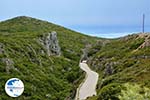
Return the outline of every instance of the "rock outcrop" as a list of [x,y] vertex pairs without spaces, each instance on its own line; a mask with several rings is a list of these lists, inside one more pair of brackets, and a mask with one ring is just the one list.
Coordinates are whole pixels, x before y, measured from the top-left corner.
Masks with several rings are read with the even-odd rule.
[[[18,69],[14,67],[14,63],[13,60],[12,60],[9,58],[1,58],[0,61],[1,62],[5,65],[5,70],[7,74],[9,74],[11,69],[19,71],[18,70]],[[5,52],[4,44],[0,43],[0,55],[3,54],[5,54],[6,50]]]
[[6,73],[9,74],[11,69],[18,70],[14,67],[14,63],[11,59],[7,58],[2,58],[2,61],[6,66],[5,70],[6,68]]
[[145,39],[143,43],[144,44],[141,44],[138,48],[138,49],[148,47],[150,47],[150,34],[148,33],[143,33],[138,35],[140,36],[137,38],[144,38]]
[[61,49],[59,45],[59,43],[57,38],[57,34],[54,30],[53,32],[46,34],[39,39],[41,44],[42,44],[42,45],[46,50],[48,56],[55,55],[56,55],[60,56],[61,54]]
[[141,34],[136,34],[138,35],[136,39],[143,38],[144,40],[144,41],[138,48],[133,51],[134,52],[135,52],[141,49],[146,47],[150,47],[150,33],[139,33]]
[[112,62],[110,63],[106,63],[105,65],[105,69],[104,74],[106,75],[110,75],[114,73],[114,67],[113,69],[114,63]]
[[[145,40],[144,43],[137,49],[148,47],[150,47],[150,34],[144,34],[143,38],[145,35]],[[143,37],[142,36],[141,33],[139,36]]]

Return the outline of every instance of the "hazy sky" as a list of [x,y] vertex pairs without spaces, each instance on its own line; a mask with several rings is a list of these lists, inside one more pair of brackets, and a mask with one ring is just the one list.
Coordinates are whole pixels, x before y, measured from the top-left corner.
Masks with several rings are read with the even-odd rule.
[[110,33],[124,33],[137,32],[141,31],[141,26],[142,14],[145,13],[146,17],[146,31],[150,31],[150,0],[0,0],[0,20],[4,20],[10,18],[23,15],[38,18],[64,26],[84,33],[99,35],[101,36],[102,35],[106,37],[110,37],[108,35],[111,37]]

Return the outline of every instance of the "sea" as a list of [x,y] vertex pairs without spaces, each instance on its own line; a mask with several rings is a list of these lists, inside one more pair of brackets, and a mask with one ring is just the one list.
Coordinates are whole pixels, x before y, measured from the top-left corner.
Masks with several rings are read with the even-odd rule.
[[[143,30],[141,26],[95,26],[97,27],[91,26],[93,27],[89,26],[84,27],[86,26],[73,26],[69,28],[71,28],[71,29],[84,34],[97,37],[106,38],[117,38],[122,37],[127,35],[136,34],[142,32],[142,30]],[[144,29],[145,32],[150,32],[150,26],[146,26]]]

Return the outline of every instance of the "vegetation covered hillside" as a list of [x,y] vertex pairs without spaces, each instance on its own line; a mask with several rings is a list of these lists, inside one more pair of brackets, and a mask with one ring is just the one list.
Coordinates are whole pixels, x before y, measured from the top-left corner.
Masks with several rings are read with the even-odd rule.
[[135,34],[126,36],[121,38],[109,40],[101,41],[97,44],[91,48],[89,50],[89,60],[88,62],[92,69],[96,70],[99,74],[99,81],[97,87],[97,91],[98,95],[87,100],[150,100],[150,34],[148,33],[142,34],[144,33],[139,33],[141,34]]
[[[81,76],[81,72],[78,66],[79,61],[82,54],[82,49],[85,48],[85,45],[95,43],[96,39],[76,32],[54,24],[29,17],[22,16],[0,22],[0,100],[15,100],[11,98],[6,94],[4,89],[5,83],[8,79],[16,77],[22,80],[25,86],[24,94],[17,98],[19,100],[58,100],[71,99],[75,94],[76,85],[77,87]],[[52,44],[48,40],[54,42]],[[59,46],[59,50],[56,52]]]

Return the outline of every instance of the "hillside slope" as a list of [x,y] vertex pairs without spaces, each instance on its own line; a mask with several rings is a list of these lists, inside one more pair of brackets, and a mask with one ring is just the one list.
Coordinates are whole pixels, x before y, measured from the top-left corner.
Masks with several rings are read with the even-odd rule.
[[[82,54],[82,49],[84,49],[86,44],[93,44],[98,39],[87,36],[54,24],[29,17],[21,16],[1,22],[0,23],[0,100],[14,100],[5,93],[4,88],[5,82],[10,78],[16,77],[20,79],[24,82],[25,86],[25,90],[22,96],[19,97],[18,100],[47,100],[45,99],[54,100],[58,100],[71,99],[71,97],[74,97],[76,88],[78,86],[81,75],[81,72],[78,66],[79,61]],[[53,42],[53,44],[49,43],[48,39]]]
[[141,33],[139,34],[135,34],[126,36],[121,38],[104,41],[98,41],[100,42],[91,48],[89,50],[88,57],[89,55],[89,60],[88,62],[92,69],[93,69],[99,73],[99,80],[97,88],[98,95],[92,98],[87,99],[90,100],[149,100],[150,98],[150,33],[146,33],[146,34]]

